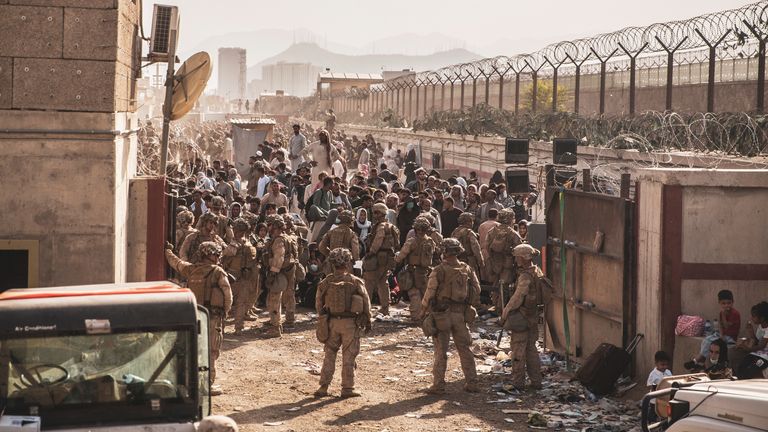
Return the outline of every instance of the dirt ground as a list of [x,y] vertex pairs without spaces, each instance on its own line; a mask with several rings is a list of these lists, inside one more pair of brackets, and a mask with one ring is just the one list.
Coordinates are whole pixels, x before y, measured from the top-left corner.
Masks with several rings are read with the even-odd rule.
[[523,401],[488,403],[509,397],[498,394],[491,386],[504,381],[504,375],[480,374],[481,392],[472,394],[463,391],[463,377],[455,350],[451,347],[446,378],[448,393],[444,396],[432,396],[419,391],[430,385],[433,354],[430,339],[424,337],[420,329],[396,322],[374,322],[372,332],[363,338],[361,352],[357,360],[356,387],[363,397],[347,399],[339,399],[340,385],[341,351],[338,355],[336,373],[330,389],[331,397],[316,399],[311,396],[318,386],[319,372],[323,357],[322,345],[315,338],[315,322],[305,309],[300,311],[296,328],[287,330],[281,339],[261,339],[259,329],[247,330],[241,335],[232,335],[233,327],[227,326],[223,350],[217,368],[224,394],[213,398],[213,413],[228,415],[238,422],[241,431],[454,431],[527,430],[527,414],[504,414],[501,409],[524,409],[532,407],[538,398],[531,392],[518,396]]

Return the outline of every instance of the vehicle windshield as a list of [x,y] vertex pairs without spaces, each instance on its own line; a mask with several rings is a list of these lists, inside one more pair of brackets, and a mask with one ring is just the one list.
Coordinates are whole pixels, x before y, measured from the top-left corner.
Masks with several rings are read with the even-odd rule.
[[189,401],[193,386],[191,369],[192,353],[191,335],[189,331],[147,331],[145,332],[93,335],[58,336],[0,340],[0,409],[9,413],[31,415],[76,405],[113,404],[127,403],[137,405],[151,401],[151,411],[160,411],[161,401]]

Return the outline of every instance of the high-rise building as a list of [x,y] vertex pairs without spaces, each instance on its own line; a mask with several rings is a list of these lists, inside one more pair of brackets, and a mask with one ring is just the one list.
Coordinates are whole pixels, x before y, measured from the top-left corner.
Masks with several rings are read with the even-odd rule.
[[220,48],[218,59],[218,94],[228,100],[244,99],[246,96],[246,50],[241,48]]
[[262,80],[267,91],[274,92],[282,90],[287,94],[300,97],[304,97],[309,96],[314,89],[317,75],[322,69],[309,63],[299,63],[279,62],[275,64],[262,66]]

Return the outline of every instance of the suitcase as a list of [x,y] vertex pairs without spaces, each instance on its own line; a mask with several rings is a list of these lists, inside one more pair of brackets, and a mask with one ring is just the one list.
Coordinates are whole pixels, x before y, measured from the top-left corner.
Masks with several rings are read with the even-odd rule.
[[606,343],[601,344],[586,360],[577,372],[575,378],[594,394],[602,396],[610,394],[614,391],[614,387],[616,382],[629,365],[632,359],[631,355],[642,337],[642,335],[636,335],[626,350],[619,348],[612,344]]

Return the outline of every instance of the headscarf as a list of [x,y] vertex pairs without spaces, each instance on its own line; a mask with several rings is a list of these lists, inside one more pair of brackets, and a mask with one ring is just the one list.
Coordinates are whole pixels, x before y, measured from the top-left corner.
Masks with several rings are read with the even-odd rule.
[[[355,215],[355,225],[360,232],[360,240],[364,242],[369,232],[371,225],[370,216],[365,208],[359,208]],[[360,214],[364,211],[366,212],[366,222],[362,225],[359,221]]]

